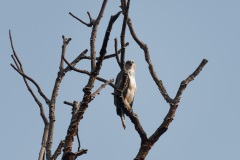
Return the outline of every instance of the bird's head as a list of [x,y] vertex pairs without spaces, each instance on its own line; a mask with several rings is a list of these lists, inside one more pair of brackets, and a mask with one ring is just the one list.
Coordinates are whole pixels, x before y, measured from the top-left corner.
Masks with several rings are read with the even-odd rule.
[[128,60],[127,62],[126,60],[125,66],[126,70],[134,69],[135,71],[136,65],[133,60]]

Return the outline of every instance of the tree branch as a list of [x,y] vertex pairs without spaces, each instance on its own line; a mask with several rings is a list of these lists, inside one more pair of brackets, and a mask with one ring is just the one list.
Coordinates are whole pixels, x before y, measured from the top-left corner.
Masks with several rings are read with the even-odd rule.
[[[88,51],[87,49],[85,50],[76,58],[71,62],[71,64],[66,67],[63,72],[66,73],[70,70],[71,70],[71,66],[75,66],[80,60],[84,59],[85,56]],[[63,59],[66,63],[65,58],[65,57],[63,57]]]
[[[41,103],[34,93],[30,86],[29,85],[26,79],[26,76],[22,70],[21,72],[19,67],[18,70],[12,63],[11,66],[21,75],[22,75],[24,81],[26,85],[28,90],[34,99],[35,101],[38,105],[40,110],[40,114],[46,126],[48,124],[48,120],[45,114],[42,103]],[[13,55],[12,54],[12,59],[13,59],[16,66],[18,67],[18,65]]]
[[79,18],[74,15],[70,12],[68,13],[74,18],[81,22],[83,24],[89,27],[92,27],[94,20],[94,18],[93,20],[89,12],[87,12],[87,13],[89,17],[89,21],[91,22],[87,23],[83,21]]
[[[79,73],[81,73],[85,74],[89,76],[91,76],[91,73],[85,70],[81,70],[73,66],[64,58],[65,63],[67,63],[67,64],[71,70],[73,70]],[[98,76],[97,75],[96,79],[102,82],[106,83],[108,81],[104,79]],[[109,83],[110,86],[114,88],[116,88],[114,84],[113,83]]]
[[44,99],[47,104],[51,101],[45,96],[45,95],[42,91],[40,87],[35,80],[34,80],[30,77],[26,75],[26,74],[19,70],[12,64],[10,64],[19,74],[33,83],[37,89],[39,93]]
[[148,153],[151,148],[160,137],[163,134],[167,131],[168,127],[172,121],[179,103],[180,101],[181,96],[188,83],[194,79],[200,72],[204,66],[207,62],[208,61],[204,59],[197,69],[186,79],[182,82],[176,95],[174,99],[170,98],[161,80],[159,80],[154,70],[154,68],[151,61],[147,45],[145,44],[139,39],[134,31],[130,18],[128,20],[128,26],[131,34],[133,38],[142,50],[144,51],[145,55],[145,59],[148,64],[149,71],[152,77],[159,89],[159,90],[166,101],[166,102],[170,104],[170,109],[159,128],[154,132],[152,136],[143,143],[143,141],[142,140],[141,146],[137,155],[135,159],[133,160],[144,160]]
[[92,72],[95,68],[96,64],[96,57],[95,44],[98,27],[98,23],[99,24],[101,19],[103,16],[104,11],[107,3],[108,1],[109,0],[104,0],[102,4],[102,6],[100,10],[99,14],[97,18],[93,23],[93,25],[91,35],[90,41],[91,57],[91,70]]
[[166,101],[168,103],[172,103],[173,101],[174,100],[170,98],[161,80],[159,80],[156,74],[152,63],[150,57],[147,45],[142,42],[137,36],[133,28],[132,23],[130,17],[128,20],[128,26],[131,34],[133,38],[142,50],[144,51],[145,55],[145,59],[148,64],[149,71],[153,79],[158,87],[159,90],[162,95]]
[[102,63],[106,54],[106,50],[110,34],[114,23],[119,16],[121,12],[118,12],[116,15],[112,16],[111,17],[106,31],[101,50],[100,49],[100,54],[98,62],[96,64],[96,68],[95,66],[94,71],[92,71],[88,81],[88,83],[83,89],[84,95],[80,104],[78,105],[80,105],[79,109],[76,110],[75,114],[73,114],[67,133],[67,135],[65,139],[65,145],[63,151],[64,152],[63,155],[62,160],[70,160],[73,154],[78,156],[84,154],[82,153],[86,153],[87,150],[82,150],[74,154],[72,151],[72,143],[74,138],[73,138],[76,134],[80,120],[82,119],[83,115],[88,107],[89,102],[90,104],[91,98],[91,91],[94,83],[101,69]]
[[55,152],[51,158],[51,160],[56,160],[59,155],[61,154],[61,150],[63,147],[65,143],[63,140],[61,141],[60,142]]
[[43,94],[38,84],[31,78],[25,75],[20,59],[19,59],[15,50],[14,47],[11,34],[11,32],[9,29],[9,36],[11,44],[12,52],[13,50],[13,55],[11,55],[12,58],[16,66],[16,68],[12,63],[11,65],[18,73],[22,75],[24,81],[26,86],[27,86],[28,90],[34,99],[37,104],[38,104],[40,111],[40,115],[44,123],[44,129],[43,133],[42,140],[41,148],[39,154],[39,160],[42,160],[44,156],[46,148],[47,134],[48,136],[49,127],[49,123],[47,117],[46,117],[44,109],[42,104],[36,96],[33,91],[29,85],[27,81],[27,79],[29,80],[37,87],[38,91],[43,98],[45,99],[46,103],[49,103],[49,99]]
[[121,70],[124,70],[125,73],[125,44],[124,46],[125,42],[125,35],[127,22],[128,18],[128,14],[130,5],[130,0],[128,0],[127,4],[126,5],[126,1],[125,0],[121,1],[123,6],[123,8],[122,6],[123,12],[122,12],[124,16],[122,27],[121,36]]
[[74,103],[69,102],[65,101],[63,103],[70,106],[74,107]]
[[88,150],[87,149],[83,149],[75,153],[68,153],[62,157],[62,160],[76,160],[78,156],[80,156],[87,153]]
[[58,95],[58,93],[60,86],[61,83],[64,75],[64,60],[63,60],[65,56],[66,50],[67,45],[68,45],[71,40],[71,38],[68,38],[68,39],[63,36],[62,37],[63,41],[61,57],[59,68],[59,71],[57,77],[55,81],[54,87],[52,93],[51,100],[49,106],[49,115],[50,123],[48,136],[47,143],[47,148],[46,146],[47,152],[46,151],[47,155],[46,153],[47,160],[51,160],[50,159],[52,155],[51,152],[53,136],[54,131],[55,115],[55,109],[56,99]]
[[114,39],[115,47],[115,56],[118,64],[121,69],[121,64],[118,54],[118,43],[117,38]]
[[88,150],[87,149],[83,149],[75,153],[75,154],[77,157],[83,155],[81,154],[86,154]]
[[101,85],[92,95],[91,93],[91,100],[93,100],[96,96],[96,95],[100,94],[100,91],[104,88],[106,88],[104,87],[115,80],[111,79],[110,80]]
[[182,81],[177,93],[174,99],[174,101],[180,101],[181,96],[183,92],[188,84],[189,83],[193,80],[194,80],[194,79],[200,72],[206,64],[207,64],[208,60],[204,59],[202,61],[195,71],[184,80]]
[[26,78],[34,84],[38,90],[39,94],[40,94],[47,104],[51,101],[45,96],[45,95],[42,91],[39,85],[31,78],[24,73],[23,68],[21,62],[18,57],[16,52],[15,51],[13,44],[11,33],[10,29],[9,32],[9,36],[10,40],[13,53],[12,59],[13,58],[15,65],[16,63],[17,69],[12,63],[11,65],[17,72],[23,76],[23,78]]
[[122,107],[124,111],[124,112],[130,119],[133,124],[134,124],[135,128],[139,135],[142,141],[142,143],[146,142],[147,140],[147,135],[142,127],[142,126],[138,118],[137,114],[135,114],[130,106],[126,100],[124,100],[123,96],[121,96],[123,104],[122,103]]
[[79,130],[77,128],[77,134],[76,132],[78,143],[78,151],[80,151],[80,149],[81,145],[79,135]]
[[[107,55],[103,58],[105,59],[103,60],[116,57],[116,53],[114,53],[112,54]],[[91,60],[91,57],[89,56],[83,56],[82,59],[87,59]],[[121,53],[121,49],[119,49],[117,53],[119,55]],[[128,42],[126,43],[125,44],[125,49],[129,44],[129,42]],[[99,57],[96,57],[96,60],[99,60]]]

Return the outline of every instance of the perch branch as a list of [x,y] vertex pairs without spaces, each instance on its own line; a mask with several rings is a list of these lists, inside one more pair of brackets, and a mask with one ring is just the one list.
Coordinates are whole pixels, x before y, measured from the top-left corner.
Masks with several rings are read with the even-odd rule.
[[129,80],[128,74],[124,74],[123,77],[123,81],[117,90],[116,94],[115,92],[114,94],[118,100],[116,101],[119,102],[118,106],[119,106],[123,109],[124,113],[128,116],[134,125],[136,130],[138,133],[142,141],[142,143],[144,143],[148,140],[147,137],[147,136],[137,116],[133,111],[128,102],[124,99],[123,92],[125,89]]
[[121,95],[123,104],[122,107],[123,109],[125,114],[129,117],[131,121],[134,125],[136,130],[141,138],[143,144],[144,143],[147,141],[147,135],[142,127],[142,126],[139,120],[137,115],[135,114],[126,100],[124,100],[123,95],[122,97]]

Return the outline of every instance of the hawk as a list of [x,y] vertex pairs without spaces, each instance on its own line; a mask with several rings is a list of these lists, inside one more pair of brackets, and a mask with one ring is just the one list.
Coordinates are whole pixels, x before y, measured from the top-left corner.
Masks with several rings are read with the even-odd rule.
[[[136,65],[133,60],[128,60],[125,64],[125,68],[126,72],[128,75],[128,81],[126,82],[126,86],[124,90],[123,91],[123,96],[124,100],[128,102],[128,104],[132,107],[134,99],[135,91],[136,93],[136,88],[135,73]],[[121,118],[122,124],[124,129],[126,128],[125,119],[124,113],[121,107],[118,99],[116,95],[117,94],[117,90],[115,88],[114,93],[114,103],[116,107],[117,115],[119,115]],[[117,76],[115,84],[116,88],[118,88],[124,84],[122,84],[123,82],[124,72],[122,71],[120,71]]]

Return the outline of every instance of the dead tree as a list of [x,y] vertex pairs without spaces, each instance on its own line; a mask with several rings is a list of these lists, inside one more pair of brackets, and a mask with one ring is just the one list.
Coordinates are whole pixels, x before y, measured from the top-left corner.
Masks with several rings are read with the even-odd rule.
[[[79,156],[87,153],[87,149],[80,149],[80,140],[78,136],[78,126],[82,119],[84,114],[88,108],[89,104],[102,89],[107,85],[111,86],[111,87],[120,91],[120,93],[117,97],[121,103],[121,107],[126,115],[129,117],[141,139],[139,151],[134,159],[135,160],[144,160],[150,150],[158,140],[167,130],[172,121],[179,104],[183,92],[187,86],[200,72],[208,61],[205,58],[191,75],[181,82],[175,97],[171,98],[168,94],[162,82],[158,77],[151,62],[149,51],[147,45],[138,38],[134,30],[131,19],[128,14],[130,7],[130,0],[120,0],[120,6],[121,10],[110,18],[108,26],[106,30],[101,49],[98,55],[96,53],[95,45],[98,26],[104,13],[105,8],[107,4],[107,0],[103,0],[101,8],[96,19],[91,18],[91,13],[87,12],[89,19],[89,24],[83,21],[70,12],[69,14],[80,22],[88,27],[92,27],[90,42],[90,56],[86,55],[89,50],[85,50],[70,63],[65,57],[67,47],[71,40],[71,38],[66,38],[62,36],[63,40],[61,58],[59,68],[55,83],[53,87],[51,97],[47,97],[43,92],[37,82],[25,73],[21,62],[14,48],[10,30],[9,33],[11,47],[13,52],[12,57],[14,64],[10,64],[22,77],[29,91],[39,107],[41,117],[44,123],[44,127],[41,146],[38,159],[41,160],[47,159],[48,160],[56,160],[58,156],[62,153],[62,160],[75,160]],[[98,76],[103,62],[106,59],[115,57],[118,64],[123,71],[125,70],[124,66],[125,62],[125,51],[128,44],[125,41],[125,33],[128,26],[131,36],[143,51],[145,56],[145,59],[148,65],[150,75],[158,88],[163,97],[169,105],[169,110],[162,123],[159,123],[159,127],[149,137],[145,132],[137,115],[123,98],[121,90],[123,90],[124,85],[117,89],[113,83],[113,79],[107,80]],[[64,104],[72,106],[72,115],[65,139],[61,141],[54,152],[52,148],[53,140],[54,133],[56,100],[61,83],[65,75],[72,70],[90,77],[86,85],[83,89],[83,96],[80,102],[75,101],[71,102],[64,101]],[[115,22],[122,13],[123,17],[122,28],[120,36],[121,47],[118,51],[117,37],[115,40],[115,54],[106,55],[107,51],[107,47],[112,28]],[[45,102],[49,110],[49,116],[47,117],[44,111],[43,103],[37,98],[36,94],[30,87],[29,83],[32,83],[36,87],[39,94]],[[90,71],[79,69],[75,67],[82,59],[87,59],[91,62],[91,67]],[[79,146],[77,151],[72,151],[73,140],[75,136],[77,136]],[[94,91],[94,84],[96,80],[103,82],[102,86]],[[120,53],[122,58],[117,57]],[[129,77],[126,75],[124,81]]]

